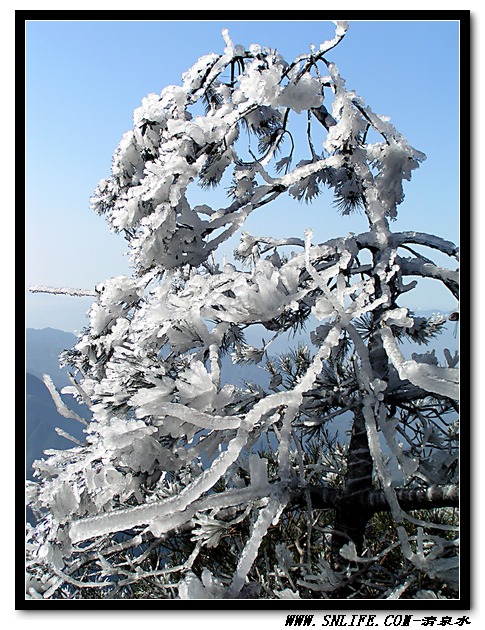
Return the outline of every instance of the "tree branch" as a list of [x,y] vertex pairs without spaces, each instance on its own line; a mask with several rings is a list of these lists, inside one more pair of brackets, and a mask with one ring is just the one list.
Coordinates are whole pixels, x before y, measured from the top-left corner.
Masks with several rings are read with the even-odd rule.
[[[436,485],[425,488],[396,488],[395,491],[401,507],[405,510],[436,509],[446,507],[459,507],[459,486],[455,484],[448,484],[444,485]],[[310,485],[309,488],[313,509],[335,509],[344,498],[343,490],[322,486]],[[391,511],[383,490],[374,490],[365,495],[353,498],[355,510],[365,509],[372,513]],[[292,493],[291,503],[303,504],[305,500],[305,490],[299,490]]]

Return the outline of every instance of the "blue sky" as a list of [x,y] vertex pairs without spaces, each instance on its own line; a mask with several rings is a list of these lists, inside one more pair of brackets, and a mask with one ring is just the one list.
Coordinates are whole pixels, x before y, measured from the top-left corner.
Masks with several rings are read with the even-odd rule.
[[[123,133],[132,127],[132,113],[147,93],[161,91],[167,84],[180,84],[182,75],[203,53],[223,51],[222,28],[227,27],[234,42],[247,46],[254,42],[275,48],[289,61],[333,35],[331,22],[305,21],[69,21],[27,21],[26,33],[26,285],[69,286],[90,289],[104,278],[129,272],[124,238],[110,232],[106,223],[89,208],[89,200],[99,179],[109,176],[111,156]],[[368,21],[353,21],[344,40],[327,56],[337,64],[349,87],[359,93],[377,113],[386,114],[411,144],[428,156],[406,188],[406,198],[393,229],[416,229],[458,241],[459,191],[458,105],[459,89],[458,61],[459,23],[446,21]],[[320,240],[366,228],[362,217],[342,217],[330,206],[322,208],[325,198],[312,207],[287,203],[251,219],[246,229],[259,234],[302,236],[305,227],[312,227]],[[82,329],[90,300],[28,293],[26,299],[26,326],[35,328],[52,327],[72,331]],[[431,282],[415,293],[413,309],[453,309],[455,302]]]

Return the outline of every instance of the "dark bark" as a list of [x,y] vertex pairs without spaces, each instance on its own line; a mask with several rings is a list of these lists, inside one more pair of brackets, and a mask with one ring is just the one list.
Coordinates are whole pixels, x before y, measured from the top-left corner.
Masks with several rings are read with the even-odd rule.
[[370,452],[364,417],[359,408],[355,413],[347,460],[347,471],[345,479],[345,487],[340,496],[336,506],[335,533],[332,538],[333,553],[337,558],[339,549],[351,539],[355,544],[358,551],[362,550],[365,528],[370,516],[367,498],[372,489],[372,482],[373,464]]
[[[399,503],[404,510],[438,509],[445,507],[459,507],[459,486],[455,484],[429,486],[428,488],[395,488]],[[320,486],[309,486],[312,506],[315,509],[336,509],[343,496],[342,490]],[[391,511],[383,490],[374,490],[365,495],[363,494],[355,498],[356,502],[354,508],[355,512],[361,509],[366,510],[372,517],[373,513]],[[293,493],[292,502],[305,505],[305,494],[303,490]]]
[[[427,488],[411,488],[413,489],[400,488],[396,489],[397,498],[402,509],[407,511],[411,510],[430,509],[446,507],[459,507],[459,486],[454,484],[446,484],[448,485],[431,486]],[[372,513],[391,510],[383,490],[371,492],[367,499],[369,507]]]

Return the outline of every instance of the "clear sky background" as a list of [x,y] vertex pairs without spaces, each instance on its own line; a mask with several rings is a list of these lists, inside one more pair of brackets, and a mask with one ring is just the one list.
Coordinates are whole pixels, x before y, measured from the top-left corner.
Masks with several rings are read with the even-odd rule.
[[[69,21],[32,21],[26,23],[26,286],[44,285],[90,289],[107,277],[128,273],[127,243],[122,236],[111,233],[106,223],[89,208],[89,200],[99,180],[110,175],[111,156],[123,133],[132,127],[132,112],[149,92],[159,93],[167,84],[180,84],[182,74],[202,55],[223,50],[222,28],[227,27],[233,42],[249,46],[252,42],[276,48],[288,61],[334,35],[332,22],[306,21],[209,21]],[[405,188],[406,198],[393,229],[412,229],[432,233],[457,242],[459,230],[459,137],[458,118],[459,96],[459,23],[450,21],[352,21],[345,39],[327,56],[336,63],[349,88],[360,94],[377,114],[385,114],[412,145],[428,156]],[[313,227],[319,240],[366,229],[362,216],[341,217],[325,197],[318,198],[313,206],[284,202],[275,209],[256,213],[245,229],[258,234],[302,237],[305,227]],[[26,326],[36,328],[51,327],[71,331],[80,330],[87,322],[85,315],[92,300],[26,293]],[[455,301],[435,283],[428,282],[413,296],[412,308],[446,310],[456,307]],[[191,201],[206,202],[203,192],[191,191]]]

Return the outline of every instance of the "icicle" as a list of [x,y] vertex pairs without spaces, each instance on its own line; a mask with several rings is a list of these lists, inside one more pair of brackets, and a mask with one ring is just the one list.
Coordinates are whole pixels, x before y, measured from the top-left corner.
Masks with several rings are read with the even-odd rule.
[[83,447],[83,443],[65,431],[57,427],[56,426],[55,430],[57,434],[76,444]]
[[338,20],[333,22],[336,26],[336,36],[341,37],[343,37],[347,31],[349,27],[348,21],[347,21]]
[[[84,390],[80,385],[74,378],[73,374],[69,373],[68,374],[69,381],[73,384],[71,385],[80,396],[85,405],[89,408],[91,408],[91,401],[89,397]],[[61,390],[61,393],[67,393],[72,394],[71,390],[72,388],[69,389],[66,387]]]
[[389,358],[399,374],[401,380],[408,380],[415,385],[427,391],[443,395],[456,400],[459,400],[459,370],[455,368],[446,368],[417,362],[413,360],[406,360],[400,351],[395,340],[391,329],[384,326],[381,330],[381,335],[384,347]]
[[268,459],[261,457],[256,453],[249,455],[249,464],[251,487],[258,490],[266,489],[266,491],[269,491],[268,471]]
[[362,411],[365,419],[370,451],[378,473],[386,497],[390,506],[393,517],[397,523],[402,523],[402,511],[399,505],[396,494],[392,486],[392,481],[391,476],[384,463],[383,457],[379,440],[374,412],[374,405],[377,401],[373,394],[366,396],[363,401]]
[[267,532],[270,525],[276,521],[285,505],[277,501],[273,500],[264,508],[259,513],[250,538],[241,554],[239,562],[230,587],[231,596],[236,598],[244,585],[247,576],[257,556],[260,545]]
[[221,32],[223,38],[226,45],[226,48],[225,53],[228,54],[233,54],[234,50],[234,45],[229,35],[229,32],[227,28],[223,28]]
[[67,406],[62,399],[55,386],[50,376],[44,373],[43,377],[43,381],[49,392],[57,409],[58,413],[62,416],[67,418],[76,420],[86,426],[88,425],[88,422],[81,417]]
[[401,596],[409,587],[416,579],[414,576],[409,576],[401,585],[394,589],[389,593],[385,599],[391,600],[400,599]]
[[162,416],[166,415],[173,416],[179,419],[183,422],[186,422],[203,429],[224,430],[237,429],[240,427],[242,420],[240,416],[234,415],[221,416],[205,413],[178,403],[162,403],[157,410],[157,416]]
[[113,511],[108,513],[72,522],[70,529],[71,539],[76,543],[93,537],[142,525],[150,524],[154,520],[169,516],[184,510],[217,482],[239,455],[247,440],[248,434],[245,430],[240,428],[236,436],[229,444],[227,450],[221,453],[210,468],[206,470],[176,496],[163,500],[131,508]]

